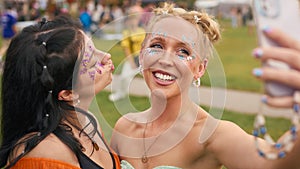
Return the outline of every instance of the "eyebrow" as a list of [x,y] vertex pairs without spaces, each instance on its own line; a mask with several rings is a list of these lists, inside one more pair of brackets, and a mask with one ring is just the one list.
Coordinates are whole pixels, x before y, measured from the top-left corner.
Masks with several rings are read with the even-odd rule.
[[149,41],[151,42],[156,40],[165,42],[166,40],[163,38],[159,36],[157,36],[153,38]]

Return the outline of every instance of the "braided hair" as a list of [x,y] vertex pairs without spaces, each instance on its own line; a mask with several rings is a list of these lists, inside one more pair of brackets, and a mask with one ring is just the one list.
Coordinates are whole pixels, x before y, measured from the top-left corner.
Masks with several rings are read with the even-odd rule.
[[[201,48],[202,53],[200,54],[204,59],[208,56],[212,55],[213,48],[212,44],[218,42],[221,38],[220,29],[220,25],[215,21],[214,17],[205,12],[193,11],[186,11],[185,9],[181,8],[175,7],[175,5],[171,3],[164,3],[163,7],[159,7],[154,9],[153,12],[154,16],[149,21],[147,26],[147,30],[148,34],[151,34],[152,29],[155,24],[160,20],[167,17],[173,16],[182,18],[187,21],[194,25],[198,31],[199,32]],[[146,37],[145,40],[147,39]]]
[[[30,151],[47,136],[52,132],[76,154],[81,151],[82,147],[78,140],[73,136],[71,126],[61,122],[65,121],[69,122],[72,117],[71,112],[74,111],[75,107],[64,101],[58,100],[58,93],[63,90],[71,90],[73,85],[76,81],[73,76],[76,70],[78,56],[80,55],[80,51],[84,50],[84,36],[81,30],[81,23],[66,16],[60,16],[51,21],[47,21],[44,19],[36,25],[25,27],[18,35],[13,38],[7,51],[2,82],[2,99],[1,134],[2,140],[0,150],[0,168],[4,167],[9,168]],[[76,107],[76,111],[80,112],[87,116],[96,129],[97,128],[95,119],[88,113]],[[15,154],[21,146],[25,147],[24,151],[18,155]],[[74,124],[68,123],[77,129],[82,129]]]

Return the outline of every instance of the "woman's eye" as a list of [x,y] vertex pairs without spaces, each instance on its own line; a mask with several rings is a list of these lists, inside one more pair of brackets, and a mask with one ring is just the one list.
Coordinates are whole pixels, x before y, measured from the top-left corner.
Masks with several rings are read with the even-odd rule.
[[180,49],[179,52],[180,53],[184,55],[189,56],[190,54],[187,50],[183,49]]
[[159,44],[153,44],[149,46],[151,47],[149,48],[157,48],[162,49],[162,46]]
[[184,60],[189,56],[189,52],[188,51],[184,49],[180,49],[178,53],[177,54],[178,58],[182,60]]

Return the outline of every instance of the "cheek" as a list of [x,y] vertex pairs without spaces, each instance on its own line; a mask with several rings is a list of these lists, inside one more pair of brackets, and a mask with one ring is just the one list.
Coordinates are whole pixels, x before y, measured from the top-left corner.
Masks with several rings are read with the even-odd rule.
[[152,65],[158,62],[159,58],[161,57],[163,53],[162,51],[152,50],[148,48],[146,49],[141,53],[142,57],[140,58],[144,58],[141,61],[142,64],[143,62],[143,69],[148,68]]

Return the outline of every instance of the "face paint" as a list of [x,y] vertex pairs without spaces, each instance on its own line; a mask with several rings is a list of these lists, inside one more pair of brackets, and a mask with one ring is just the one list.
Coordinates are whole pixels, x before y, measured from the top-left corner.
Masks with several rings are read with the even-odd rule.
[[195,49],[196,43],[192,40],[188,38],[184,35],[182,37],[182,41],[190,45],[192,49]]
[[[165,42],[168,38],[169,37],[163,38],[159,36],[157,36],[152,39],[150,39],[150,43],[148,48],[145,49],[144,56],[155,57],[160,57],[166,54],[165,43]],[[188,45],[183,45],[176,48],[173,55],[177,57],[174,58],[177,58],[182,61],[191,61],[195,59],[196,57],[193,53],[191,56],[191,50],[189,44],[185,43],[182,44],[186,44]]]
[[168,34],[166,32],[162,32],[158,31],[157,32],[153,32],[152,35],[152,37],[158,36],[167,37]]
[[87,43],[85,52],[84,53],[83,58],[81,62],[81,69],[79,73],[81,75],[83,75],[87,73],[89,77],[93,80],[95,79],[95,74],[96,71],[99,73],[101,74],[102,73],[101,71],[99,72],[99,69],[96,68],[96,70],[91,70],[91,68],[96,67],[99,65],[100,64],[102,64],[98,62],[100,61],[95,61],[95,64],[91,63],[93,62],[93,58],[95,54],[95,49],[92,42],[89,40]]

